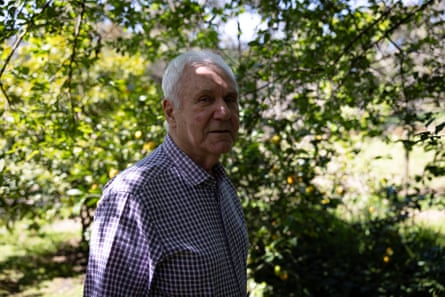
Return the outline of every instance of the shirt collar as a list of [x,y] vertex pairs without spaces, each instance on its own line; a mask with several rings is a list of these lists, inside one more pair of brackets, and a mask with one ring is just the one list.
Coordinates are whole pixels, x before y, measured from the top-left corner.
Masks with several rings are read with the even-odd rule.
[[169,157],[173,162],[178,172],[186,181],[195,186],[205,183],[214,183],[216,178],[217,181],[225,176],[225,171],[222,165],[218,163],[212,168],[214,175],[214,177],[201,167],[199,166],[187,155],[177,146],[169,134],[164,139],[163,147],[165,151]]

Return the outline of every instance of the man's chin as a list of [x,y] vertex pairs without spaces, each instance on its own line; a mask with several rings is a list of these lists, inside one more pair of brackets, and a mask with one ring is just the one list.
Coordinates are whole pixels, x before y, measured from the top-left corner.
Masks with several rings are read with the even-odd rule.
[[231,140],[229,141],[220,141],[216,143],[212,144],[212,151],[217,154],[223,154],[228,152],[231,151],[231,150],[233,146],[233,141]]

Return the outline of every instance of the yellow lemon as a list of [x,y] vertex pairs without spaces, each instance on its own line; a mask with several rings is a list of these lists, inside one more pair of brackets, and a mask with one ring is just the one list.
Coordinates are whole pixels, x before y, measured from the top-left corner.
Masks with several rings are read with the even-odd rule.
[[279,144],[279,143],[281,139],[282,138],[278,135],[274,135],[271,139],[271,142],[274,144]]
[[281,266],[279,265],[275,265],[274,267],[274,271],[275,275],[280,276],[281,270]]
[[336,189],[336,191],[338,195],[342,195],[344,192],[344,188],[342,186],[338,186]]
[[288,176],[287,179],[287,183],[291,185],[295,183],[295,180],[293,176]]
[[143,150],[146,151],[151,151],[156,147],[156,143],[154,141],[150,141],[146,143],[143,146]]
[[109,178],[112,178],[116,176],[117,175],[119,171],[117,169],[113,168],[111,169],[110,169],[108,174]]
[[280,279],[284,281],[286,281],[288,279],[288,275],[287,271],[282,271],[280,274]]

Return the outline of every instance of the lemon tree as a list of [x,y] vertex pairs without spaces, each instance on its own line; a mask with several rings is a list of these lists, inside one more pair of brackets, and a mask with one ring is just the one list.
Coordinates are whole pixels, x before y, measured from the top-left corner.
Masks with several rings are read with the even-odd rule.
[[[239,81],[242,128],[236,147],[225,158],[224,163],[238,190],[245,210],[251,246],[249,257],[250,293],[256,296],[367,296],[386,295],[407,296],[429,292],[439,295],[445,291],[440,281],[444,276],[443,253],[433,236],[398,232],[407,221],[407,214],[425,204],[440,205],[444,194],[430,187],[430,180],[445,176],[443,132],[444,7],[439,1],[368,1],[365,5],[354,1],[161,1],[21,1],[0,1],[0,222],[8,227],[27,217],[36,229],[41,222],[54,219],[61,215],[82,216],[84,240],[88,240],[88,225],[102,189],[109,179],[153,150],[162,140],[165,133],[161,104],[160,81],[165,63],[180,52],[192,48],[211,48],[220,52],[234,70]],[[420,175],[412,178],[406,173],[402,182],[394,182],[388,176],[369,177],[363,185],[367,193],[351,188],[349,166],[354,163],[361,149],[357,144],[366,136],[403,143],[402,153],[408,161],[414,148],[424,148],[433,156]],[[357,220],[345,218],[352,206]],[[366,203],[377,200],[380,210]],[[248,40],[244,38],[246,31],[255,32]],[[254,20],[247,28],[245,19]],[[402,132],[391,138],[394,130]]]

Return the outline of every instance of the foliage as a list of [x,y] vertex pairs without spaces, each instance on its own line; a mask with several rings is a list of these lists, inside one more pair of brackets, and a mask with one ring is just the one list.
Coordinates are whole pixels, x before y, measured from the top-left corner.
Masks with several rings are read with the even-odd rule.
[[[24,218],[32,219],[37,229],[42,220],[51,220],[68,207],[84,220],[84,235],[102,188],[108,179],[149,152],[162,141],[164,133],[159,83],[166,60],[188,48],[216,48],[236,71],[240,87],[242,131],[236,148],[225,157],[225,162],[243,200],[251,243],[249,271],[252,282],[259,284],[264,296],[374,296],[443,294],[443,269],[444,253],[428,232],[400,232],[412,212],[428,203],[436,207],[444,196],[443,188],[431,188],[431,182],[445,176],[444,125],[444,4],[439,1],[423,1],[413,4],[396,1],[370,1],[362,7],[354,1],[203,1],[112,1],[21,1],[1,1],[0,130],[3,136],[0,140],[0,213],[2,223],[9,226]],[[366,191],[355,191],[347,174],[348,164],[355,161],[360,149],[352,136],[374,137],[403,143],[406,164],[410,164],[413,149],[420,147],[433,154],[422,173],[413,179],[408,166],[400,173],[403,181],[395,182],[386,176],[366,180]],[[243,41],[242,19],[256,14],[261,20],[251,41]],[[223,29],[234,21],[238,24],[232,39],[226,37]],[[372,200],[384,206],[379,213],[369,212]],[[349,208],[354,208],[352,219],[346,218]],[[335,162],[343,157],[341,166]]]

